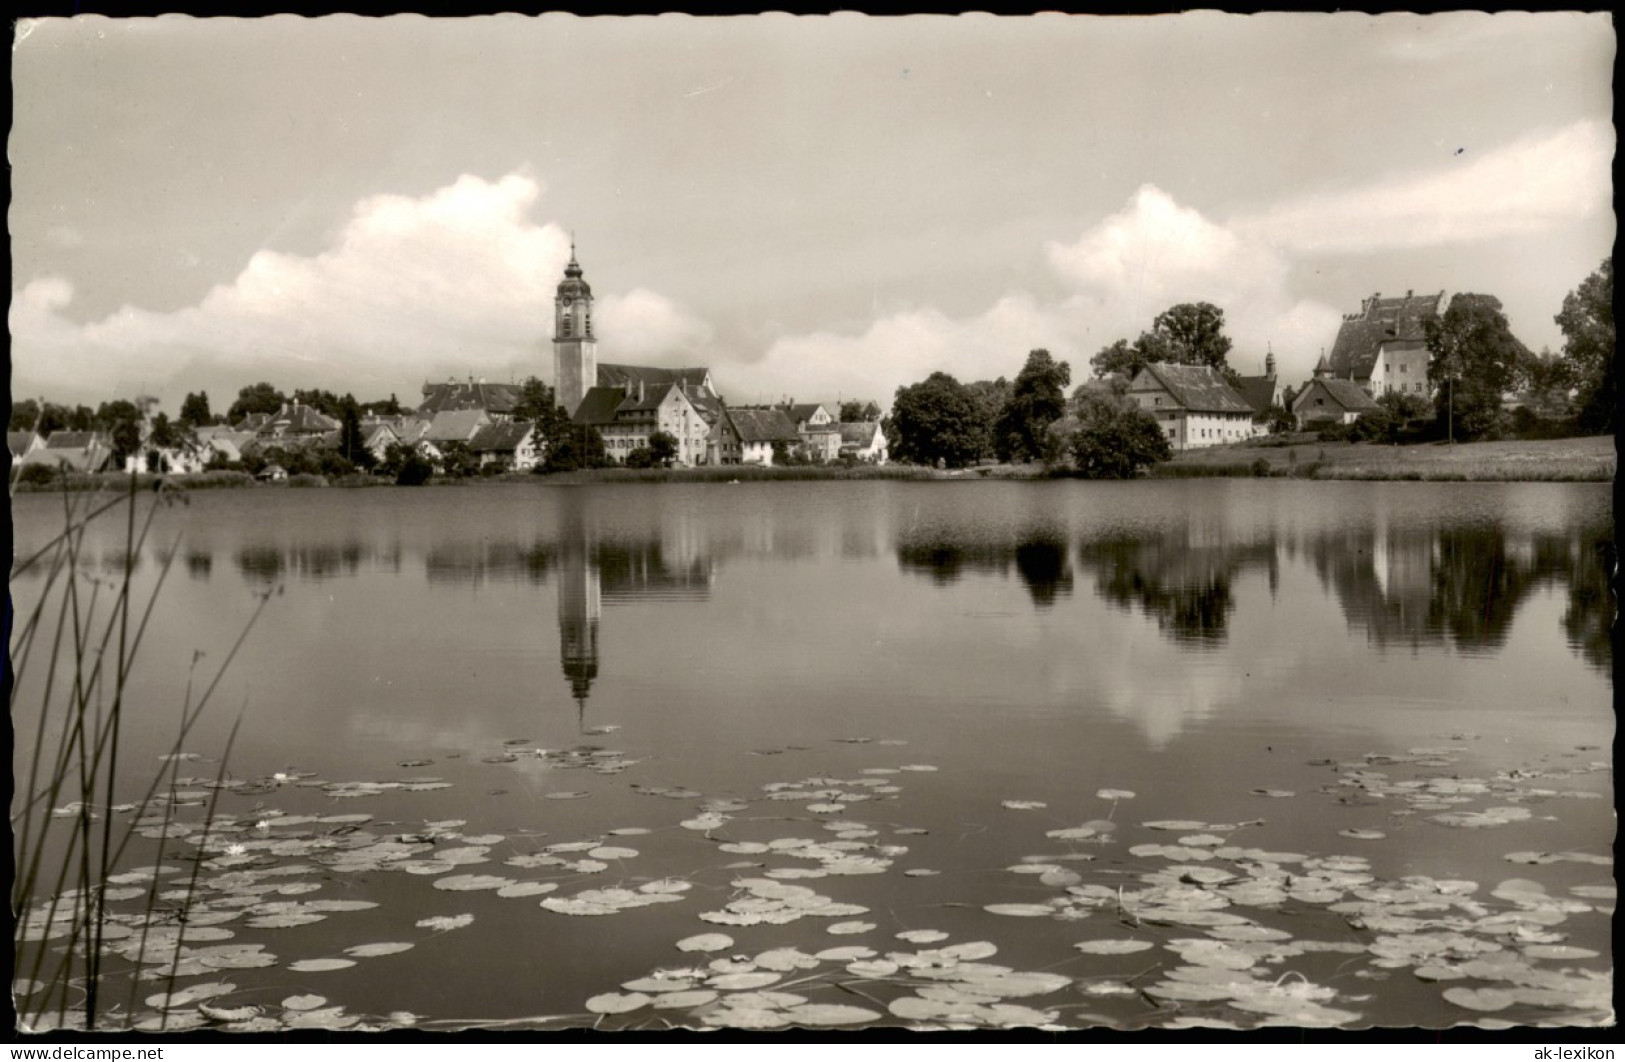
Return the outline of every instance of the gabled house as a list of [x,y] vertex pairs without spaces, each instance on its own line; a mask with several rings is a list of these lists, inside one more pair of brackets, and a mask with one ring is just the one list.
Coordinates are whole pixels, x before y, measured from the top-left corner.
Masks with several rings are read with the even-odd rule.
[[800,435],[794,423],[782,409],[740,409],[730,408],[725,411],[719,434],[719,452],[721,464],[756,464],[771,466],[774,462],[773,445],[778,442],[786,447],[794,447],[800,444]]
[[840,422],[839,427],[841,441],[838,456],[850,456],[862,461],[884,465],[889,459],[889,448],[885,434],[878,422]]
[[236,431],[258,433],[271,419],[273,415],[266,413],[248,413],[234,427]]
[[[693,398],[692,383],[680,379],[653,384],[634,376],[630,381],[614,386],[600,386],[589,389],[578,406],[573,423],[594,427],[603,439],[607,457],[622,464],[632,451],[648,445],[654,432],[665,432],[677,440],[677,464],[691,466],[707,463],[710,439],[713,427]],[[674,373],[688,370],[669,370]]]
[[200,442],[206,449],[205,463],[218,455],[220,459],[234,463],[241,462],[247,449],[258,440],[258,436],[252,431],[237,431],[225,426],[200,428],[195,430]]
[[1177,451],[1242,441],[1252,436],[1254,409],[1226,380],[1222,374],[1210,366],[1160,363],[1147,364],[1129,383],[1129,397],[1156,420],[1167,436],[1171,448]]
[[803,451],[814,460],[825,462],[833,460],[839,456],[841,442],[840,425],[821,404],[792,404],[782,407],[796,428]]
[[100,431],[56,431],[45,439],[44,445],[25,454],[17,464],[21,467],[39,465],[79,472],[101,472],[113,454],[110,438]]
[[479,430],[493,421],[483,410],[475,409],[436,412],[423,433],[422,439],[441,449],[448,443],[469,443]]
[[1310,381],[1292,403],[1291,410],[1301,431],[1318,422],[1323,423],[1347,424],[1354,422],[1363,414],[1379,408],[1378,404],[1357,382],[1320,376]]
[[1425,334],[1427,321],[1437,319],[1445,307],[1445,292],[1419,296],[1408,290],[1405,296],[1384,298],[1378,293],[1362,301],[1360,312],[1345,315],[1326,366],[1330,377],[1356,383],[1373,399],[1391,391],[1426,398],[1433,393],[1427,378],[1429,359]]
[[334,419],[296,400],[284,404],[277,414],[271,416],[258,428],[257,433],[262,441],[283,440],[290,442],[314,438],[339,431],[339,423]]
[[26,455],[44,446],[44,439],[36,432],[31,430],[22,432],[7,432],[8,449],[13,463],[17,463]]
[[369,427],[364,424],[362,428],[363,447],[373,455],[376,460],[381,462],[385,459],[389,446],[400,443],[400,437],[392,424],[379,422]]
[[441,412],[481,411],[491,422],[498,422],[512,419],[514,410],[522,398],[522,384],[488,383],[470,378],[465,382],[450,380],[444,383],[425,382],[422,389],[423,399],[416,411],[418,416],[429,420]]
[[507,421],[485,425],[479,429],[469,443],[470,450],[478,460],[482,469],[490,465],[517,471],[528,471],[534,468],[540,458],[533,424],[522,421]]

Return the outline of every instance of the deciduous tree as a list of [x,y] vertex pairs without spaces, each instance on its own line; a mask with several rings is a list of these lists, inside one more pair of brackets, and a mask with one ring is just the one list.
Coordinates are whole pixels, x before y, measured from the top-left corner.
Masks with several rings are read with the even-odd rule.
[[966,387],[946,372],[934,372],[925,381],[897,389],[885,431],[892,444],[892,453],[897,459],[933,466],[939,461],[950,467],[961,467],[977,459],[986,444],[989,422],[985,411]]
[[192,393],[188,392],[181,405],[178,420],[183,423],[195,427],[209,425],[213,422],[207,392]]
[[238,423],[243,417],[256,413],[275,415],[288,400],[285,395],[268,382],[260,382],[240,389],[237,400],[229,407],[227,417],[233,423]]
[[1580,286],[1565,297],[1561,311],[1555,318],[1565,337],[1564,356],[1577,391],[1578,427],[1585,432],[1612,433],[1616,427],[1617,402],[1615,331],[1612,298],[1612,260],[1610,255]]
[[1044,457],[1044,438],[1049,425],[1060,419],[1066,412],[1066,388],[1070,383],[1070,368],[1067,362],[1057,362],[1047,350],[1040,348],[1030,352],[1025,364],[1012,385],[1009,397],[997,418],[993,431],[996,456],[1002,461],[1029,461]]
[[1430,358],[1427,378],[1436,390],[1435,409],[1440,422],[1454,438],[1494,438],[1504,429],[1503,396],[1523,383],[1524,367],[1531,356],[1528,350],[1511,332],[1499,301],[1491,295],[1464,293],[1453,296],[1444,315],[1423,322]]
[[1083,396],[1078,405],[1070,446],[1076,470],[1086,478],[1123,479],[1132,478],[1141,471],[1172,456],[1170,445],[1163,431],[1152,416],[1139,408],[1138,404],[1124,397],[1091,393]]

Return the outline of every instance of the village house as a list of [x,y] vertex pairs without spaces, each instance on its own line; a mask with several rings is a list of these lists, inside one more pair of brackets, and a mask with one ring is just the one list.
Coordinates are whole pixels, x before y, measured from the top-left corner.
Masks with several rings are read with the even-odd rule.
[[774,465],[774,443],[786,449],[799,446],[801,437],[794,423],[782,409],[750,409],[730,408],[725,411],[718,439],[719,462],[723,464],[754,464],[769,466]]
[[284,404],[277,414],[272,415],[260,425],[256,433],[264,441],[294,441],[307,440],[337,432],[339,428],[338,421],[296,400]]
[[572,418],[574,423],[595,428],[603,439],[606,454],[613,462],[624,463],[628,455],[638,448],[648,448],[653,433],[665,432],[677,441],[676,463],[686,467],[708,463],[711,428],[683,384],[667,383],[650,386],[640,379],[634,384],[595,387],[589,390]]
[[784,407],[785,412],[796,428],[803,453],[814,460],[824,462],[835,460],[839,455],[841,443],[840,425],[822,404],[789,404]]
[[236,431],[253,433],[257,434],[270,420],[272,415],[267,413],[248,413],[238,423],[233,426]]
[[444,383],[425,383],[422,388],[423,400],[417,408],[416,414],[427,420],[442,412],[482,411],[492,423],[513,420],[513,412],[522,399],[522,388],[520,384],[487,383],[483,378],[477,381],[471,377],[465,382],[450,380]]
[[12,462],[15,464],[28,454],[44,447],[44,440],[36,431],[30,430],[19,432],[7,432],[8,448]]
[[238,431],[226,425],[200,427],[194,430],[200,444],[205,449],[205,464],[217,459],[237,464],[242,461],[245,453],[257,440],[257,435],[251,431]]
[[876,464],[885,464],[889,459],[889,450],[886,436],[879,423],[860,421],[856,422],[843,422],[839,423],[840,443],[838,455]]
[[540,456],[536,442],[534,426],[528,422],[509,421],[488,424],[480,428],[469,442],[469,448],[478,460],[482,469],[492,466],[515,471],[529,471],[535,467]]
[[111,441],[105,433],[96,431],[58,431],[50,434],[43,445],[25,454],[19,464],[20,468],[38,465],[80,472],[100,472],[114,454]]
[[1360,311],[1343,317],[1326,369],[1330,378],[1357,383],[1372,399],[1393,392],[1427,399],[1433,393],[1428,381],[1429,354],[1426,344],[1426,322],[1437,319],[1445,306],[1445,292],[1419,296],[1408,290],[1405,296],[1384,298],[1378,293],[1362,301]]
[[468,444],[479,430],[492,422],[490,417],[483,410],[475,409],[438,412],[434,415],[422,435],[422,439],[432,444],[442,451],[450,443]]
[[1129,396],[1164,429],[1172,450],[1178,451],[1242,441],[1252,436],[1255,409],[1211,366],[1159,363],[1147,364],[1130,382]]
[[1294,399],[1291,409],[1300,431],[1316,424],[1351,424],[1365,413],[1379,409],[1377,402],[1356,382],[1317,374]]

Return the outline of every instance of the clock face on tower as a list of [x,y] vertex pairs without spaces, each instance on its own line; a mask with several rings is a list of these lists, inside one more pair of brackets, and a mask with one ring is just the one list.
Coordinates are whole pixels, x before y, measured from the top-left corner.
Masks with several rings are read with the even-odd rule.
[[562,306],[567,309],[571,306],[573,300],[569,297],[564,297],[561,301]]

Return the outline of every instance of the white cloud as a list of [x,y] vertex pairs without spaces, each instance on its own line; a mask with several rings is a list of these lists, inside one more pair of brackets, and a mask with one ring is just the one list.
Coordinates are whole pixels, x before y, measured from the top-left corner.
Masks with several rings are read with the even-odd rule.
[[1064,298],[1045,304],[1024,293],[1009,294],[981,315],[954,319],[930,307],[882,318],[861,335],[841,336],[825,333],[785,338],[774,344],[762,362],[736,372],[765,397],[807,393],[814,381],[819,395],[839,393],[889,400],[898,385],[916,382],[937,369],[964,380],[1015,375],[1029,350],[1040,345],[1071,364],[1075,383],[1089,376],[1089,357],[1117,338],[1134,339],[1163,310],[1179,302],[1208,301],[1225,308],[1227,333],[1236,343],[1233,361],[1242,372],[1257,371],[1267,344],[1275,346],[1284,376],[1307,376],[1320,349],[1335,332],[1339,314],[1334,308],[1291,294],[1291,261],[1265,243],[1211,221],[1149,184],[1139,189],[1122,210],[1101,220],[1071,243],[1051,242],[1045,249],[1049,263],[1068,290]]
[[1232,221],[1232,229],[1290,252],[1307,254],[1350,253],[1416,248],[1534,233],[1610,210],[1615,133],[1600,122],[1581,121],[1555,131],[1537,132],[1478,155],[1470,145],[1458,156],[1453,145],[1439,145],[1445,162],[1428,170],[1399,173],[1360,187],[1308,195]]
[[[551,291],[569,256],[568,237],[559,225],[529,220],[543,187],[527,175],[511,174],[493,182],[467,175],[425,196],[376,195],[358,203],[331,247],[312,257],[261,250],[235,279],[210,291],[197,305],[166,314],[127,306],[101,320],[79,324],[64,315],[73,297],[72,283],[57,277],[35,279],[12,297],[13,372],[23,392],[100,398],[136,386],[180,392],[200,373],[247,382],[264,377],[283,387],[320,386],[367,396],[450,374],[551,376]],[[654,292],[602,297],[605,324],[613,322],[621,349],[644,355],[703,343],[709,332],[690,313]]]
[[595,331],[601,338],[600,357],[610,361],[635,364],[650,361],[661,364],[674,364],[674,360],[705,356],[713,334],[709,324],[669,298],[644,288],[637,288],[624,295],[609,295],[596,299]]

